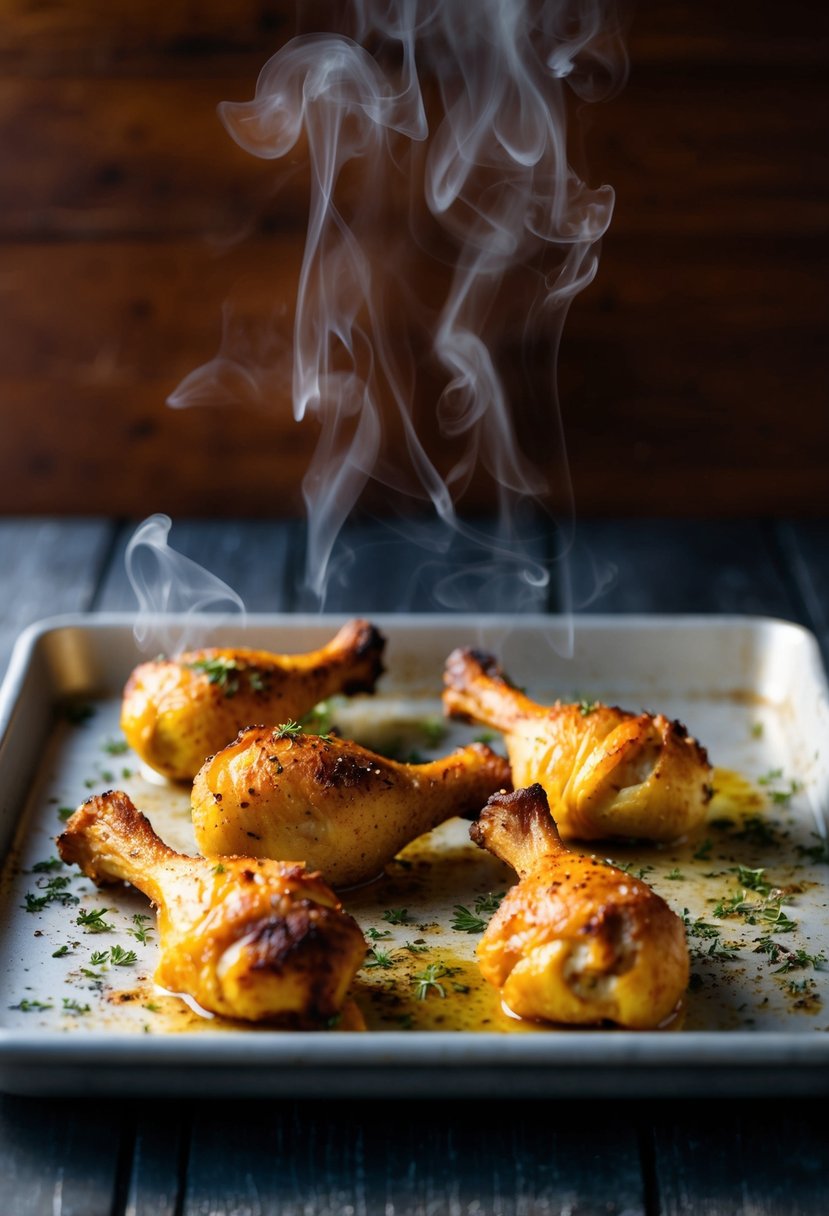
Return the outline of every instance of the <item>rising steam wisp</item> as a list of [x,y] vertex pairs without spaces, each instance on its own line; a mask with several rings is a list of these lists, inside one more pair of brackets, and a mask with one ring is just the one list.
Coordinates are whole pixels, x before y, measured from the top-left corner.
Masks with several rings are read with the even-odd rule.
[[[545,606],[549,570],[561,553],[540,552],[526,535],[527,503],[550,515],[552,502],[570,502],[567,467],[556,397],[556,354],[569,303],[597,273],[597,244],[611,220],[613,191],[588,188],[567,161],[567,91],[591,101],[618,86],[626,69],[613,0],[353,0],[328,27],[292,39],[264,66],[252,102],[223,104],[220,116],[234,139],[255,156],[278,160],[290,154],[307,159],[310,177],[309,220],[289,343],[284,327],[267,347],[274,357],[247,368],[232,349],[184,382],[170,400],[176,407],[198,403],[215,394],[264,399],[277,384],[290,382],[294,418],[316,418],[320,437],[302,485],[308,519],[307,584],[322,603],[335,543],[347,517],[372,487],[385,515],[399,519],[425,507],[443,524],[440,540],[427,541],[437,559],[433,598],[454,607],[480,608],[479,587],[494,578],[501,588],[492,607]],[[463,504],[483,474],[498,504],[495,528],[471,525]],[[454,576],[449,555],[458,537],[478,576]]]
[[[134,626],[134,636],[139,649],[146,653],[176,654],[187,647],[198,646],[212,629],[227,619],[244,620],[245,606],[238,594],[224,582],[197,563],[174,549],[168,543],[171,521],[167,515],[157,514],[143,521],[136,529],[127,545],[125,559],[127,574],[139,605]],[[199,616],[204,613],[214,614],[209,625]]]

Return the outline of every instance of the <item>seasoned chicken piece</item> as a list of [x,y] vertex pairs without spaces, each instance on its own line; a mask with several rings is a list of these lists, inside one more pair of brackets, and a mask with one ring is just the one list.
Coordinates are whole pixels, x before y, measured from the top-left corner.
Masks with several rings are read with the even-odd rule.
[[226,857],[221,864],[179,854],[164,844],[124,792],[111,792],[88,800],[71,817],[57,843],[63,861],[76,864],[98,884],[127,881],[147,895],[158,908],[160,955],[155,981],[176,993],[187,993],[213,1014],[256,1022],[272,1019],[304,1026],[321,1026],[341,1011],[349,985],[365,957],[366,947],[362,932],[318,874],[306,872],[303,862],[259,860],[244,856]]
[[711,770],[706,753],[679,722],[647,713],[635,714],[600,704],[556,704],[546,707],[535,703],[509,682],[492,656],[473,650],[455,650],[446,661],[444,705],[450,715],[494,727],[504,732],[515,788],[539,782],[545,790],[562,839],[640,838],[655,841],[672,841],[703,825],[711,793]]
[[259,727],[242,731],[236,741],[205,763],[193,782],[192,803],[196,842],[202,854],[215,857],[242,851],[261,857],[301,856],[336,886],[351,885],[373,879],[406,843],[455,815],[476,815],[488,796],[511,781],[507,761],[483,745],[471,745],[433,762],[413,765],[394,762],[342,738]]
[[588,1024],[607,1021],[632,1029],[657,1028],[676,1011],[689,981],[689,960],[683,923],[664,901],[643,882],[598,859],[569,851],[561,842],[542,787],[538,784],[511,794],[494,794],[470,831],[471,839],[517,870],[520,880],[507,894],[483,935],[477,951],[481,972],[487,981],[501,990],[507,1008],[521,1017],[571,1024]]
[[258,650],[211,648],[186,652],[173,659],[159,659],[139,665],[132,674],[124,691],[121,726],[128,743],[148,765],[171,779],[192,779],[206,758],[231,741],[242,727],[260,722],[275,724],[305,716],[319,701],[338,693],[372,692],[383,670],[382,659],[385,640],[373,625],[360,619],[347,623],[325,647],[305,654],[280,655]]

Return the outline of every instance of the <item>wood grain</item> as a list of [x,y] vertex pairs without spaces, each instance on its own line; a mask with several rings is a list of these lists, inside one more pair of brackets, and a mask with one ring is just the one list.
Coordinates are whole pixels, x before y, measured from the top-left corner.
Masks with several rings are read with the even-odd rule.
[[[228,77],[156,79],[125,77],[0,78],[0,139],[8,157],[0,185],[0,236],[84,238],[124,234],[205,234],[222,241],[247,231],[305,227],[309,199],[304,142],[284,162],[262,161],[241,150],[223,128],[215,110],[221,100],[249,100],[255,87],[256,72]],[[828,169],[818,129],[824,100],[820,74],[798,69],[735,79],[727,69],[714,74],[646,67],[611,102],[581,110],[584,171],[589,181],[611,182],[618,196],[612,231],[620,235],[709,234],[824,234]],[[392,225],[407,224],[408,188],[402,178],[391,173],[381,188],[397,198]],[[343,206],[355,206],[365,188],[364,173],[355,166],[345,174],[340,196]]]
[[[225,521],[176,519],[169,537],[170,547],[216,575],[241,596],[249,612],[283,612],[295,610],[297,573],[302,547],[300,525],[283,522],[241,520]],[[121,526],[102,575],[94,605],[96,611],[134,612],[138,607],[138,601],[128,579],[125,564],[125,549],[135,530],[133,522]]]
[[[738,1211],[745,1216],[772,1216],[784,1212],[789,1216],[817,1216],[827,1210],[829,1187],[821,1162],[825,1159],[825,1134],[813,1106],[813,1117],[787,1109],[786,1120],[791,1136],[784,1163],[779,1157],[779,1128],[775,1126],[774,1107],[765,1103],[749,1113],[729,1103],[727,1113],[701,1118],[700,1108],[693,1107],[687,1112],[676,1111],[670,1125],[655,1128],[657,1173],[662,1212],[667,1216],[681,1216],[692,1211],[695,1216],[721,1216]],[[728,1125],[727,1136],[716,1134],[721,1125]]]
[[119,0],[117,7],[106,0],[77,0],[45,6],[33,0],[12,0],[4,6],[4,19],[0,28],[0,70],[9,74],[85,73],[157,73],[166,63],[168,72],[201,71],[226,64],[230,57],[261,61],[294,31],[296,20],[292,0],[237,0],[230,6],[223,0],[201,0],[196,6],[183,0],[160,3],[154,0]]
[[574,611],[622,613],[683,613],[764,614],[792,619],[798,616],[798,606],[790,588],[790,578],[778,567],[769,528],[754,520],[622,520],[604,519],[577,521],[569,566]]
[[[260,65],[299,26],[312,29],[326,6],[263,0],[108,4],[98,0],[51,4],[9,0],[0,32],[0,141],[7,153],[0,189],[0,401],[5,440],[0,458],[0,511],[113,511],[133,516],[161,507],[182,514],[295,512],[315,434],[294,428],[285,385],[267,387],[269,411],[255,423],[224,408],[173,419],[162,403],[177,382],[218,350],[225,304],[240,348],[256,364],[257,330],[275,311],[292,308],[302,247],[307,185],[299,147],[285,184],[281,168],[241,153],[217,121],[218,100],[250,97]],[[596,281],[574,305],[560,360],[563,416],[578,510],[590,513],[818,513],[825,508],[829,437],[824,385],[827,161],[824,77],[829,11],[795,0],[782,19],[771,5],[641,1],[631,19],[631,78],[617,98],[583,110],[582,151],[574,138],[571,153],[591,182],[611,181],[617,189],[616,211]],[[425,261],[402,272],[426,304],[440,299],[446,275]],[[405,194],[401,178],[386,200],[376,237],[389,243]],[[406,308],[388,307],[395,350],[409,351]],[[520,327],[526,302],[504,296],[494,310]],[[341,190],[346,208],[367,192],[358,171]],[[427,421],[439,383],[430,374],[417,407]],[[554,510],[569,509],[567,477],[555,474]],[[492,489],[480,478],[472,492],[476,504],[492,503]],[[508,371],[521,363],[516,349],[502,355]],[[221,479],[207,472],[221,448]],[[516,404],[524,391],[509,382]]]
[[0,1096],[0,1175],[3,1181],[3,1206],[11,1216],[111,1216],[116,1189],[119,1154],[126,1126],[123,1109],[112,1103],[86,1103],[82,1099],[45,1101],[37,1099]]
[[[505,1126],[482,1117],[480,1105],[447,1101],[443,1094],[428,1103],[330,1104],[323,1107],[298,1104],[265,1117],[247,1107],[235,1107],[221,1136],[213,1120],[197,1115],[194,1127],[184,1216],[218,1216],[274,1210],[285,1216],[330,1216],[348,1210],[370,1216],[447,1216],[460,1212],[476,1212],[483,1216],[550,1216],[570,1209],[586,1216],[643,1216],[635,1130],[615,1125],[613,1137],[604,1137],[609,1120],[597,1112],[571,1113],[567,1121],[538,1106],[512,1113]],[[602,1140],[603,1152],[596,1151],[596,1140]]]
[[[257,65],[298,28],[294,0],[238,0],[231,6],[223,0],[204,0],[195,7],[184,0],[121,0],[117,7],[104,0],[74,0],[45,7],[34,0],[9,0],[0,29],[0,70],[12,74],[144,72],[222,71],[229,60]],[[726,7],[713,0],[640,0],[636,6],[624,6],[629,16],[629,41],[634,61],[698,65],[725,64],[774,70],[783,65],[824,62],[825,10],[809,0],[794,0],[786,6],[784,22],[774,5],[759,5],[753,0],[732,0]],[[315,11],[324,7],[304,0],[303,28],[310,26]]]
[[781,562],[787,570],[791,584],[801,606],[802,618],[815,633],[822,648],[825,662],[829,665],[829,524],[825,518],[817,520],[780,521],[775,526],[775,534],[780,548]]
[[[62,510],[141,515],[158,508],[180,514],[269,514],[300,509],[299,486],[317,437],[313,422],[294,423],[285,384],[268,375],[270,317],[282,307],[281,330],[290,333],[290,307],[301,251],[292,237],[249,240],[219,256],[195,240],[17,245],[7,249],[0,291],[7,322],[0,330],[0,414],[6,439],[0,454],[0,511],[14,512]],[[608,240],[599,277],[571,309],[560,358],[562,409],[578,511],[680,514],[820,513],[826,509],[829,426],[815,355],[822,343],[822,259],[808,241],[720,240],[683,243],[616,239]],[[164,405],[166,397],[195,366],[211,359],[220,347],[225,300],[229,350],[265,367],[264,394],[225,392],[223,405],[174,413]],[[420,409],[427,424],[437,381],[425,379]],[[566,478],[553,489],[557,511],[568,507]],[[507,372],[521,364],[517,351],[506,349],[502,359]],[[434,275],[413,286],[427,296],[440,282]],[[392,323],[404,334],[408,318],[397,311]],[[540,407],[546,419],[555,417],[552,403]]]
[[12,645],[21,631],[27,626],[47,616],[89,610],[115,528],[106,520],[71,519],[22,519],[0,521],[0,562],[4,591],[0,604],[0,677],[5,672]]

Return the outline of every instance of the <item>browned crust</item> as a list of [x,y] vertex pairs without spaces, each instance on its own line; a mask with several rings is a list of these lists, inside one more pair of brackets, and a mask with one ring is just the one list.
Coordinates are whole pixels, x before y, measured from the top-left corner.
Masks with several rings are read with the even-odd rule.
[[354,654],[357,659],[364,660],[366,664],[365,672],[344,684],[343,691],[345,695],[353,695],[360,692],[373,693],[377,682],[385,670],[383,661],[386,639],[371,622],[358,618],[344,626],[338,637]]
[[546,824],[550,817],[546,793],[540,784],[536,783],[528,787],[513,791],[501,790],[491,796],[475,822],[470,825],[469,834],[473,842],[483,849],[488,849],[492,833],[499,828],[506,829],[521,836],[529,835],[533,821]]

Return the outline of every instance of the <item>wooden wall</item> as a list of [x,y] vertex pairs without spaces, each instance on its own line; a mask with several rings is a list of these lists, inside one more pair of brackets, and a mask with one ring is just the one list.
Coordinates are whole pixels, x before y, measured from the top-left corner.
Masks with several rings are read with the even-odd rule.
[[[164,398],[185,374],[216,353],[223,301],[234,295],[251,315],[265,313],[292,287],[302,239],[298,197],[273,205],[273,166],[245,155],[227,137],[214,113],[219,100],[249,98],[260,66],[293,29],[284,4],[260,0],[61,0],[2,0],[0,7],[0,426],[0,512],[267,514],[298,509],[297,489],[316,438],[313,428],[292,423],[285,400],[266,413],[168,409]],[[559,360],[562,407],[577,508],[582,513],[694,514],[813,513],[829,509],[829,411],[826,404],[827,6],[802,0],[783,5],[753,0],[640,0],[630,33],[631,77],[623,93],[586,113],[585,153],[591,181],[613,183],[618,204],[596,281],[573,305]]]

